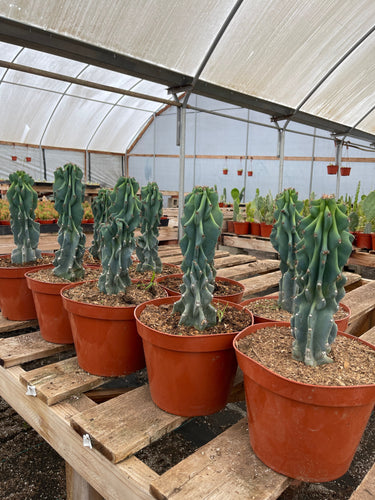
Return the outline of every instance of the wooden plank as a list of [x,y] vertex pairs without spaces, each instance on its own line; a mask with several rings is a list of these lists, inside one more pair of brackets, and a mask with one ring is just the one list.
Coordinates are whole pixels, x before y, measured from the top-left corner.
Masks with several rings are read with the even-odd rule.
[[277,499],[290,483],[290,479],[271,470],[256,457],[250,445],[246,419],[242,419],[190,456],[166,472],[151,484],[151,492],[158,499],[184,500],[191,499],[219,500],[236,499],[270,500]]
[[278,287],[281,276],[281,271],[276,271],[274,272],[242,280],[241,281],[242,284],[245,285],[244,299],[255,295],[274,287]]
[[[149,486],[150,478],[154,478],[158,475],[134,457],[131,457],[117,466],[112,463],[94,449],[83,448],[82,439],[66,422],[60,415],[55,413],[55,406],[49,407],[38,398],[26,396],[24,387],[18,380],[24,372],[21,367],[16,366],[8,369],[0,368],[0,394],[17,413],[32,426],[49,445],[53,447],[60,456],[65,460],[99,493],[106,499],[117,500],[132,500],[136,499],[149,500],[153,498],[149,492]],[[144,471],[148,471],[147,477]]]
[[360,338],[374,345],[375,345],[375,327],[373,327],[360,336]]
[[12,321],[2,316],[1,312],[0,314],[0,334],[6,332],[14,331],[22,329],[31,327],[35,327],[39,324],[37,320]]
[[247,255],[239,254],[234,254],[225,257],[219,258],[215,258],[214,262],[215,264],[215,268],[218,269],[226,268],[250,263],[256,261],[256,257]]
[[346,292],[348,292],[355,289],[362,285],[362,278],[360,274],[358,274],[351,272],[344,272],[345,273],[343,273],[347,279],[347,283],[346,281],[345,288]]
[[373,500],[375,497],[375,463],[370,470],[369,470],[364,478],[360,484],[356,489],[351,496],[349,500]]
[[375,266],[375,254],[371,254],[366,252],[362,252],[354,251],[351,255],[348,260],[347,265],[352,265],[370,267],[374,268]]
[[358,336],[365,332],[374,326],[375,317],[375,280],[368,283],[347,293],[343,299],[342,302],[350,307],[351,311],[351,316],[349,320],[349,324],[346,332],[356,336]]
[[278,260],[270,259],[262,259],[252,263],[240,265],[230,268],[219,269],[217,273],[218,276],[225,277],[236,280],[242,280],[248,278],[252,276],[259,275],[273,271],[278,270],[280,262]]
[[[177,264],[181,264],[181,263],[183,259],[182,254],[181,255],[177,255],[164,258],[161,260],[165,263]],[[230,255],[228,251],[227,251],[220,250],[215,253],[215,258],[214,262],[216,262],[216,259],[229,256]]]
[[94,408],[72,417],[71,426],[81,435],[89,433],[93,447],[114,463],[119,462],[179,426],[187,418],[172,415],[161,410],[151,401],[148,384],[108,401]]
[[69,350],[73,350],[73,346],[66,344],[55,344],[45,341],[41,336],[39,331],[34,332],[9,338],[0,338],[0,366],[8,367],[49,356]]
[[25,387],[29,386],[35,386],[37,396],[48,405],[52,405],[72,395],[83,392],[98,386],[104,382],[105,378],[89,374],[83,370],[78,365],[77,358],[72,358],[52,364],[44,366],[28,372],[23,373],[19,380]]
[[66,462],[66,495],[67,500],[104,500],[104,497],[103,497],[93,489],[91,485],[86,481]]
[[262,239],[250,236],[230,236],[224,234],[223,239],[223,245],[232,247],[268,252],[277,253],[271,243],[269,239]]

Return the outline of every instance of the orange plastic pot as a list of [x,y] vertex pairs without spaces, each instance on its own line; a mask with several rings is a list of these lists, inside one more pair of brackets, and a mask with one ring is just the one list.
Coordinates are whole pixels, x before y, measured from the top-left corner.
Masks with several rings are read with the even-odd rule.
[[242,235],[249,234],[250,227],[250,223],[248,222],[236,222],[235,220],[234,225],[234,230],[235,234]]
[[336,175],[338,171],[338,165],[336,165],[330,164],[332,165],[327,165],[327,173],[330,175]]
[[375,233],[373,233],[375,232],[371,233],[372,245],[372,249],[375,250]]
[[231,233],[235,232],[234,231],[234,221],[232,220],[228,220],[227,223],[227,231]]
[[[37,319],[37,315],[31,290],[28,288],[25,275],[29,271],[40,269],[51,266],[49,264],[43,265],[32,265],[13,267],[0,267],[0,306],[3,317],[15,321],[19,321]],[[48,253],[42,253],[42,255],[55,255]],[[9,255],[0,257],[0,258],[9,257]]]
[[[66,283],[50,283],[37,280],[33,275],[36,271],[32,271],[25,274],[28,287],[32,292],[41,335],[46,341],[61,344],[69,344],[73,343],[73,339],[69,320],[67,312],[63,306],[62,299],[60,292],[66,286]],[[50,268],[54,267],[51,264]]]
[[356,245],[358,248],[365,249],[372,249],[372,240],[371,233],[364,233],[360,231],[356,231]]
[[342,167],[341,166],[340,171],[341,176],[349,176],[351,171],[351,167]]
[[[233,341],[239,366],[244,374],[244,381],[248,419],[250,442],[255,454],[268,466],[277,472],[299,480],[311,482],[324,482],[333,480],[343,475],[348,469],[374,406],[375,398],[375,385],[349,386],[324,386],[301,383],[290,380],[278,375],[242,353],[237,348],[237,341],[266,325],[257,324],[242,330]],[[339,334],[365,344],[375,350],[375,347],[350,335],[340,332]],[[288,323],[273,323],[266,326],[289,326]]]
[[119,376],[128,374],[143,368],[145,364],[142,342],[138,335],[134,315],[135,306],[120,307],[96,305],[72,300],[64,296],[64,291],[80,285],[82,283],[75,283],[62,288],[61,293],[64,307],[67,311],[73,336],[79,367],[92,374],[103,376]]
[[272,224],[260,223],[260,235],[263,237],[270,237],[270,235],[272,231],[273,226]]
[[[232,279],[224,277],[216,276],[214,281],[219,281],[237,285],[241,287],[241,291],[233,294],[223,295],[214,294],[214,298],[227,301],[233,303],[240,303],[242,299],[245,290],[245,286],[241,283]],[[167,287],[163,283],[169,278],[179,278],[182,284],[183,273],[164,276],[160,276],[155,280],[161,287],[165,289],[169,296],[179,297],[181,294],[180,292]]]
[[251,234],[254,235],[260,236],[260,223],[258,222],[251,222],[250,225]]
[[[212,414],[225,407],[233,382],[237,367],[237,363],[232,345],[233,339],[236,333],[232,332],[224,334],[204,334],[196,336],[180,336],[168,334],[154,329],[141,322],[140,316],[146,305],[151,304],[158,306],[165,304],[173,304],[179,297],[168,297],[161,299],[156,299],[139,305],[135,311],[138,333],[142,338],[152,399],[157,406],[170,413],[187,417]],[[238,304],[230,304],[235,308],[242,309]],[[225,304],[227,301],[216,301]]]

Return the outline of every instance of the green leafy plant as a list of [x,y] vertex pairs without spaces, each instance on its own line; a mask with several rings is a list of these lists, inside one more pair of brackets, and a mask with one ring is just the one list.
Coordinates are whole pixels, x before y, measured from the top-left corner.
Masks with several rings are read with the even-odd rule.
[[300,239],[298,231],[298,226],[303,217],[300,214],[303,207],[303,202],[298,200],[298,194],[294,189],[290,188],[277,195],[276,200],[276,209],[274,214],[275,222],[270,236],[270,240],[274,248],[279,252],[280,258],[280,268],[282,275],[280,281],[278,303],[280,307],[291,313],[293,312],[293,300],[296,293],[296,249]]
[[71,281],[75,281],[80,279],[84,276],[83,257],[85,250],[85,244],[86,238],[82,230],[81,224],[83,213],[82,201],[84,194],[84,187],[82,183],[83,174],[80,168],[76,165],[69,163],[62,168],[58,168],[54,173],[55,179],[53,187],[55,202],[55,207],[59,215],[58,223],[59,227],[58,242],[61,248],[56,252],[54,262],[54,274],[60,277]]
[[6,200],[0,199],[0,220],[5,221],[10,221],[10,215],[9,206],[9,202]]
[[158,254],[158,240],[160,219],[162,215],[163,201],[162,195],[159,190],[157,183],[153,182],[149,182],[146,186],[142,187],[141,192],[141,210],[140,214],[141,220],[141,233],[137,240],[136,253],[140,262],[137,266],[137,271],[141,272],[145,272],[152,269],[158,273],[162,272],[162,264]]
[[225,204],[227,200],[227,194],[225,186],[223,189],[223,192],[221,196],[220,197],[220,203],[224,203]]
[[249,222],[254,222],[254,219],[256,211],[255,202],[253,201],[251,201],[247,203],[245,207],[246,213],[246,221]]
[[89,251],[94,258],[101,260],[101,237],[100,230],[101,224],[105,224],[107,222],[109,215],[109,209],[111,205],[111,191],[108,189],[102,188],[98,190],[98,195],[94,199],[92,203],[92,209],[94,218],[93,235],[93,239]]
[[300,222],[301,240],[297,246],[297,273],[298,293],[294,302],[295,311],[291,319],[292,333],[294,338],[293,349],[293,357],[309,365],[314,366],[332,362],[331,358],[327,356],[337,333],[337,326],[333,318],[334,313],[338,310],[340,301],[345,293],[344,287],[346,280],[342,270],[352,250],[352,241],[353,237],[348,230],[348,219],[345,214],[345,206],[338,204],[333,196],[323,196],[320,200],[312,200],[310,214]]
[[41,252],[37,249],[40,233],[40,228],[39,224],[35,222],[35,209],[37,205],[37,192],[32,188],[34,181],[30,176],[23,171],[18,171],[9,175],[10,186],[7,193],[7,197],[9,204],[11,227],[16,248],[11,252],[11,262],[15,264],[22,264],[35,261],[41,256]]
[[369,233],[375,230],[375,191],[371,191],[362,202],[362,208],[365,219],[365,223],[364,232]]
[[36,219],[45,220],[52,220],[57,219],[59,215],[55,208],[53,201],[47,199],[47,198],[43,197],[42,200],[38,200],[37,206],[35,210],[35,215]]
[[260,213],[260,222],[267,224],[272,224],[274,220],[274,199],[270,190],[265,197],[261,196],[258,197],[258,209]]
[[349,212],[349,230],[352,232],[356,231],[358,227],[359,223],[359,206],[358,204],[360,188],[360,182],[358,182],[358,183],[353,204],[353,206],[350,205]]
[[83,220],[89,220],[94,218],[92,207],[89,201],[85,201],[82,203],[83,213]]
[[225,312],[228,304],[225,304],[223,307],[222,304],[218,303],[217,306],[217,319],[218,323],[221,323],[223,321]]
[[234,188],[231,190],[231,194],[233,201],[233,220],[235,221],[239,221],[241,220],[240,209],[240,204],[243,198],[244,194],[245,188],[242,188],[239,192],[238,188]]
[[203,330],[217,323],[217,312],[212,303],[216,272],[213,263],[216,244],[221,231],[223,216],[218,204],[218,194],[211,188],[198,186],[193,189],[192,193],[188,194],[185,200],[184,214],[182,218],[182,224],[185,232],[181,239],[180,246],[184,257],[181,267],[184,273],[183,282],[180,289],[182,294],[181,299],[174,304],[173,311],[181,313],[180,324],[194,327],[198,330]]
[[131,284],[131,280],[129,276],[128,269],[132,262],[131,255],[135,248],[135,242],[134,231],[138,227],[140,220],[140,201],[137,197],[137,193],[139,185],[134,178],[120,177],[117,182],[111,195],[111,199],[112,203],[109,209],[109,216],[108,223],[101,225],[100,230],[102,241],[102,264],[103,270],[98,282],[98,286],[100,291],[106,294],[116,294],[125,291],[127,287]]

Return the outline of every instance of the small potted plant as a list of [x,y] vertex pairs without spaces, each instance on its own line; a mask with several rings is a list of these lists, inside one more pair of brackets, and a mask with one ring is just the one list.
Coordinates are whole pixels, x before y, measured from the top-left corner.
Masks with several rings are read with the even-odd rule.
[[[182,222],[185,231],[180,243],[184,258],[181,267],[184,273],[180,296],[150,301],[137,307],[135,313],[138,331],[143,341],[152,400],[161,408],[171,413],[186,416],[203,415],[216,412],[225,406],[236,369],[236,365],[231,345],[235,329],[243,328],[245,323],[252,324],[252,315],[248,316],[239,305],[213,299],[214,284],[216,272],[213,265],[216,244],[220,233],[223,216],[219,207],[217,192],[210,188],[198,186],[185,198],[185,207]],[[239,320],[235,327],[230,327],[229,317]]]
[[327,171],[328,175],[336,175],[338,172],[339,166],[335,164],[331,164],[327,165]]
[[258,201],[260,216],[260,234],[261,236],[269,238],[271,233],[274,219],[274,201],[270,190],[265,197],[259,195]]
[[243,198],[244,194],[245,188],[242,188],[240,192],[238,188],[234,188],[231,190],[231,194],[233,201],[233,219],[232,221],[228,221],[228,232],[234,232],[234,223],[236,222],[240,222],[241,220],[240,209],[240,204]]
[[83,210],[83,214],[82,223],[89,224],[93,224],[94,222],[94,217],[92,209],[90,202],[86,200],[82,204]]
[[37,206],[35,210],[36,221],[42,224],[52,224],[57,221],[58,213],[55,208],[53,202],[45,197],[43,197],[42,200],[38,200]]
[[10,218],[9,203],[8,201],[4,199],[0,199],[0,225],[10,225]]
[[[337,336],[337,326],[333,320],[333,316],[344,293],[345,278],[341,271],[351,252],[351,236],[348,230],[348,222],[343,205],[337,205],[334,197],[326,196],[312,202],[310,214],[301,221],[301,240],[297,245],[297,273],[298,293],[294,300],[294,310],[291,327],[286,323],[274,323],[260,324],[247,328],[236,337],[234,343],[239,364],[244,373],[250,440],[255,453],[267,465],[278,472],[303,481],[322,482],[333,480],[345,473],[350,464],[375,403],[375,378],[373,369],[353,383],[353,377],[358,370],[354,359],[358,354],[361,363],[375,364],[375,347],[355,337],[342,333]],[[271,353],[270,362],[267,353]]]

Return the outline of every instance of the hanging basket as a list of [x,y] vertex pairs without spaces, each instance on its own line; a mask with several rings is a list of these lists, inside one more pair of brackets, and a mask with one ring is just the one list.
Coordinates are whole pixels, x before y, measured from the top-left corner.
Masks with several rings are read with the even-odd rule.
[[238,171],[237,169],[237,174],[238,176],[242,176],[243,172],[243,169],[239,169]]
[[28,156],[25,158],[26,162],[31,162],[31,157]]
[[351,167],[342,167],[341,166],[340,171],[341,176],[348,176],[350,175]]
[[330,164],[332,165],[327,165],[327,173],[330,175],[336,175],[338,171],[338,165],[336,165]]
[[253,176],[253,170],[252,172],[251,170],[247,172],[247,174],[249,177]]
[[12,161],[17,161],[17,156],[13,155],[11,157]]
[[228,174],[228,169],[226,168],[223,169],[223,174],[226,175]]

